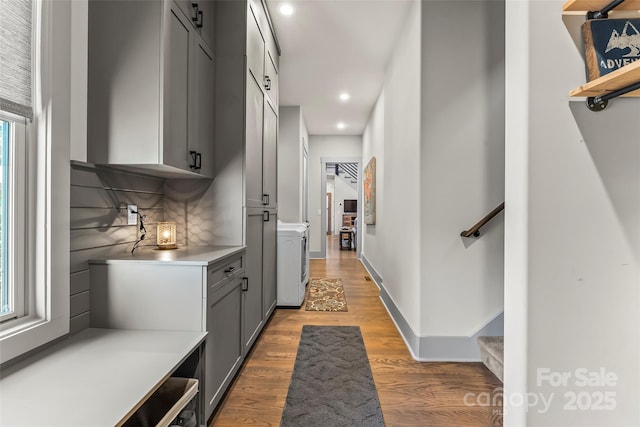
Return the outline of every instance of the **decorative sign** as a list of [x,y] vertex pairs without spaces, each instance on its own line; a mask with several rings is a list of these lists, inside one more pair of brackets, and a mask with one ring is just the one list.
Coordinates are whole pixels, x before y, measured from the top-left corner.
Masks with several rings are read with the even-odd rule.
[[376,158],[372,157],[364,170],[364,176],[363,180],[364,190],[364,218],[365,224],[376,224]]
[[586,21],[582,26],[582,30],[585,52],[587,80],[590,81],[607,74],[640,59],[640,19],[595,19]]

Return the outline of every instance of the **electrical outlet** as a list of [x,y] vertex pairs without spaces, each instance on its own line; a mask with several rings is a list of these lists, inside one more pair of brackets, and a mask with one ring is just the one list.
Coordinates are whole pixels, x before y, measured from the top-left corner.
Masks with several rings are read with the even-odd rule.
[[137,225],[138,214],[138,210],[137,205],[129,204],[127,206],[127,225]]

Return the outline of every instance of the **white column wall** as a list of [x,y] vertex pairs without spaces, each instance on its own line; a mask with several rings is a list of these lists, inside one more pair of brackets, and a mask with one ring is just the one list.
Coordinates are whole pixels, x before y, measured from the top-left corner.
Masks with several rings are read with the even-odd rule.
[[[640,103],[637,98],[612,100],[606,110],[598,113],[589,112],[581,100],[571,100],[567,95],[569,90],[585,82],[584,63],[560,18],[562,1],[517,1],[507,12],[507,41],[513,35],[525,43],[508,45],[507,61],[517,72],[519,61],[528,64],[528,79],[507,78],[515,87],[508,86],[507,112],[523,110],[518,120],[528,133],[507,124],[507,210],[513,200],[518,209],[508,210],[506,252],[510,255],[505,266],[507,292],[505,322],[509,326],[505,338],[505,389],[508,393],[522,391],[552,401],[547,409],[540,404],[527,410],[512,403],[507,409],[505,425],[547,426],[623,426],[640,425],[640,313],[639,225],[640,209],[640,147],[636,125],[640,116]],[[582,386],[580,378],[585,373],[608,382],[601,386]],[[547,379],[544,372],[563,374],[567,380],[554,383]],[[523,176],[511,166],[521,165],[525,151],[527,176]],[[581,409],[572,410],[572,396],[580,399]],[[524,201],[514,190],[525,184]],[[527,305],[524,318],[516,312],[523,303]],[[512,236],[526,239],[526,246]],[[526,368],[525,384],[520,370]],[[528,224],[526,232],[521,227],[522,221]],[[524,277],[514,269],[525,269]]]

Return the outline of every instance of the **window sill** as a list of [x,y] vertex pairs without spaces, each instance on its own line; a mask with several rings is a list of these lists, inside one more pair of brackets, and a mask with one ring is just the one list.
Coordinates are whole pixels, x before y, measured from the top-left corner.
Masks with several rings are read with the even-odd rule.
[[69,320],[64,318],[52,319],[45,319],[35,316],[26,316],[8,323],[0,333],[0,364],[8,361],[26,353],[64,335],[69,332]]

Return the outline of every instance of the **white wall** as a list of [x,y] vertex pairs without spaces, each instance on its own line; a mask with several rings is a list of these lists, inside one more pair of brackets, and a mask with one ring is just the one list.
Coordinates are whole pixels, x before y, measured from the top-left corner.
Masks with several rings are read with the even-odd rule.
[[[363,135],[363,164],[373,156],[377,157],[377,225],[363,227],[362,256],[382,279],[383,287],[382,295],[416,358],[432,360],[478,360],[478,352],[474,334],[489,331],[500,333],[503,302],[503,235],[502,215],[483,230],[481,238],[469,240],[460,237],[460,232],[472,225],[504,200],[504,5],[500,2],[491,1],[477,2],[430,1],[415,3],[408,16],[405,28],[387,68],[384,86]],[[395,250],[401,243],[403,251]]]
[[336,158],[345,157],[361,157],[362,153],[362,136],[321,136],[311,135],[309,138],[309,211],[310,233],[310,252],[315,252],[315,255],[321,251],[322,240],[321,207],[323,206],[326,195],[326,189],[322,188],[321,181],[322,174],[326,172],[322,171],[321,158],[326,157]]
[[[503,272],[504,236],[502,213],[481,230],[481,237],[468,239],[460,236],[460,232],[469,228],[504,201],[504,3],[499,1],[442,1],[424,2],[422,8],[422,91],[420,195],[421,199],[421,323],[420,332],[422,336],[471,336],[503,311]],[[434,58],[446,59],[446,67],[434,62]]]
[[[507,205],[505,283],[505,325],[505,389],[507,393],[524,392],[553,396],[551,407],[546,412],[509,405],[504,425],[623,426],[640,425],[640,310],[640,223],[640,147],[636,123],[640,117],[640,103],[637,99],[614,99],[603,112],[593,113],[587,110],[582,100],[569,100],[567,92],[585,82],[584,63],[559,16],[563,1],[528,1],[509,2],[507,13],[507,157]],[[611,410],[566,410],[567,393],[581,393],[595,403],[602,392],[612,392],[615,408]],[[577,385],[575,372],[579,367],[595,373],[603,369],[616,375],[615,385],[604,387],[581,387]],[[538,369],[570,373],[566,386],[551,387],[546,380],[538,385]]]
[[383,279],[384,288],[408,325],[413,335],[419,335],[420,329],[420,221],[420,68],[421,1],[414,1],[396,48],[386,68],[384,87],[364,133],[366,145],[362,150],[366,155],[363,159],[363,168],[376,155],[376,213],[382,215],[375,225],[361,225],[363,238],[362,251],[367,261]]
[[[378,236],[378,230],[384,230],[386,222],[385,219],[385,191],[384,183],[385,167],[384,157],[385,149],[384,129],[385,121],[385,110],[384,112],[385,99],[384,90],[380,93],[363,134],[363,170],[372,157],[376,157],[376,197],[377,201],[376,210],[376,224],[366,225],[362,219],[358,224],[359,232],[362,236],[362,257],[366,259],[374,268],[381,269],[384,261],[385,249],[383,238]],[[381,271],[376,272],[383,277]]]

